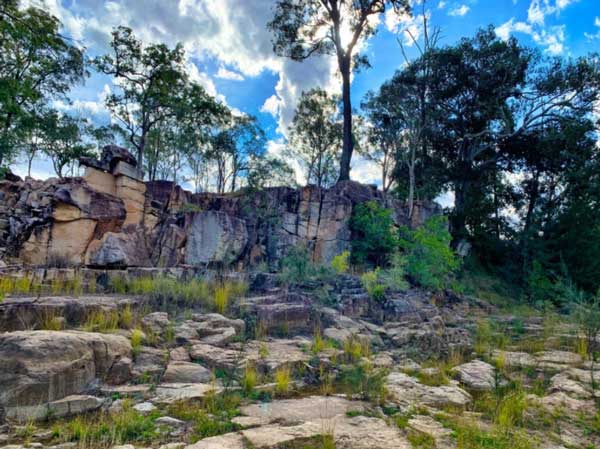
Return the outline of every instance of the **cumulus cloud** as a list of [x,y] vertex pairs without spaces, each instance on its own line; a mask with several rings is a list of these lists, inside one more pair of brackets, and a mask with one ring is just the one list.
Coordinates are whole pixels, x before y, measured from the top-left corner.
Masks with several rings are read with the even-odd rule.
[[565,49],[565,25],[556,25],[550,26],[546,25],[546,16],[553,15],[559,16],[560,12],[579,0],[531,0],[527,13],[527,17],[526,21],[516,21],[514,17],[500,26],[496,30],[497,34],[503,39],[508,39],[512,33],[521,33],[529,35],[534,41],[552,55],[558,55],[563,53]]
[[276,117],[278,116],[280,107],[280,100],[275,94],[266,99],[260,110],[261,112],[268,113]]
[[216,75],[215,75],[217,78],[234,81],[242,81],[245,79],[240,73],[232,71],[227,69],[223,66],[220,66],[218,71]]
[[460,6],[453,9],[448,12],[448,15],[453,16],[463,17],[464,16],[468,13],[470,9],[469,6],[463,4],[463,5]]

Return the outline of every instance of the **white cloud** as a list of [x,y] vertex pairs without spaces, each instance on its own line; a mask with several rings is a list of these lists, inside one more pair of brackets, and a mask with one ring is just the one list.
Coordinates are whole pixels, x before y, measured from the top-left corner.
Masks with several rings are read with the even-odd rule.
[[446,5],[446,2],[444,0],[440,0],[442,1],[439,1],[438,5],[438,9],[444,9]]
[[[584,32],[585,37],[589,40],[591,40],[600,39],[600,29],[595,33],[590,33]],[[595,17],[594,24],[596,27],[600,28],[600,17]]]
[[448,12],[448,15],[453,16],[463,17],[464,16],[468,13],[470,9],[469,6],[463,4],[459,7],[453,9]]
[[[551,26],[546,25],[546,17],[553,14],[559,16],[560,12],[579,0],[531,0],[527,13],[527,19],[525,22],[521,21],[516,21],[514,17],[508,21],[496,28],[498,36],[506,40],[515,32],[529,35],[537,44],[544,48],[547,53],[554,55],[559,55],[564,53],[565,49],[565,25],[560,24]],[[589,39],[594,38],[594,35],[586,34]],[[600,38],[600,31],[598,34]]]
[[280,100],[275,94],[266,99],[260,110],[261,112],[268,113],[276,117],[278,116],[280,107]]
[[542,26],[544,25],[546,16],[554,14],[559,15],[561,11],[579,0],[555,0],[553,3],[552,0],[532,0],[528,9],[528,22]]
[[217,78],[234,81],[243,81],[245,78],[240,73],[228,70],[224,66],[220,66],[218,71],[216,75],[215,75]]

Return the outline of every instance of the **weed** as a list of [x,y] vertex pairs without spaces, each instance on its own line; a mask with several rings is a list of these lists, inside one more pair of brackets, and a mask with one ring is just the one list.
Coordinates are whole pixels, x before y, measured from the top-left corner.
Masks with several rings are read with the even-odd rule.
[[315,329],[314,334],[314,338],[311,347],[311,352],[316,355],[324,350],[326,345],[325,342],[322,337],[320,327],[316,326]]
[[267,358],[269,354],[269,351],[268,346],[265,342],[261,342],[260,344],[259,351],[259,357],[263,360]]
[[344,340],[343,348],[346,358],[351,361],[355,362],[359,360],[363,357],[370,357],[370,345],[368,341],[359,337],[355,335],[351,335]]
[[123,309],[120,314],[120,326],[125,329],[130,329],[133,325],[134,318],[132,310],[130,305],[128,303]]
[[121,413],[100,413],[87,416],[79,416],[57,428],[61,438],[65,441],[77,442],[79,447],[90,448],[107,448],[117,445],[133,442],[144,442],[149,443],[155,441],[159,436],[159,431],[154,423],[159,414],[155,412],[146,415],[142,415],[131,408],[126,402]]
[[274,376],[275,384],[275,390],[277,394],[282,395],[288,393],[290,387],[291,379],[291,371],[289,367],[285,366],[278,368],[275,372]]
[[349,366],[341,371],[340,378],[340,384],[347,394],[354,396],[359,396],[366,400],[375,401],[382,404],[388,394],[385,386],[385,379],[387,375],[387,370],[379,369],[374,368],[372,364],[368,362],[363,362],[356,365]]
[[242,386],[244,391],[246,395],[249,395],[254,389],[257,383],[258,377],[257,371],[251,363],[247,363],[245,368],[243,377],[242,382]]
[[214,291],[214,308],[219,314],[224,314],[228,308],[230,299],[231,292],[228,285],[223,284],[216,287]]
[[64,318],[60,316],[54,311],[47,310],[42,313],[40,321],[40,329],[45,330],[58,331],[63,329],[64,325]]
[[131,334],[131,345],[134,356],[138,355],[141,349],[142,344],[144,340],[144,333],[139,329],[134,329]]
[[411,444],[412,448],[417,449],[431,449],[436,448],[435,439],[430,435],[425,433],[412,431],[408,433],[407,438]]
[[102,309],[95,310],[89,314],[83,327],[86,331],[109,332],[116,330],[119,324],[119,314],[117,310],[106,311]]

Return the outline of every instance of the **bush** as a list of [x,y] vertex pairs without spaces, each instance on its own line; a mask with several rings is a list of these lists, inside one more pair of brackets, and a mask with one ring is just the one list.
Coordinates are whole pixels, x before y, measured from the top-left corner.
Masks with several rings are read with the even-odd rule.
[[333,258],[330,264],[331,268],[338,274],[346,273],[349,269],[349,259],[350,255],[349,251],[345,251],[338,255]]
[[361,282],[363,287],[367,292],[372,299],[378,302],[381,302],[385,300],[385,286],[381,283],[380,276],[380,268],[375,269],[377,270],[365,272],[361,277]]
[[421,286],[435,290],[441,290],[450,286],[460,263],[450,246],[451,236],[448,230],[447,217],[440,216],[431,218],[422,226],[412,231],[404,226],[401,230],[402,237],[400,241],[400,247],[404,250],[406,259],[406,270],[408,275]]
[[377,201],[369,201],[355,206],[350,221],[350,227],[353,235],[352,244],[352,259],[354,263],[361,264],[369,263],[379,267],[386,266],[389,262],[391,255],[395,252],[398,247],[398,239],[394,227],[391,209],[382,208]]
[[279,280],[285,284],[297,284],[308,281],[315,280],[327,280],[333,275],[329,268],[314,263],[307,247],[303,245],[297,245],[289,250],[285,257],[281,260],[281,268],[279,276]]

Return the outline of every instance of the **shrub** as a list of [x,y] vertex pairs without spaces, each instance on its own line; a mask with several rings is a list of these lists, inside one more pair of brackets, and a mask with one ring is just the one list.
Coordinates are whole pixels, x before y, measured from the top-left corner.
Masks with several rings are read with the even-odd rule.
[[429,289],[439,290],[450,287],[455,274],[461,264],[450,246],[451,236],[448,230],[447,217],[432,217],[422,226],[412,231],[404,226],[401,230],[402,237],[400,241],[400,245],[406,256],[406,266],[407,274],[413,278],[419,285]]
[[385,300],[385,286],[381,283],[380,278],[380,268],[375,269],[377,270],[365,272],[361,277],[361,283],[363,287],[367,292],[372,299],[378,302],[381,302]]
[[281,261],[281,269],[278,277],[281,282],[288,285],[301,283],[312,280],[326,280],[330,278],[332,274],[330,269],[324,266],[315,264],[312,260],[309,250],[305,245],[297,245],[289,250],[285,256]]
[[359,204],[354,207],[350,221],[350,227],[353,235],[352,242],[352,259],[354,263],[361,264],[370,263],[379,267],[388,265],[391,255],[398,249],[398,239],[393,225],[392,210],[384,208],[376,201],[371,201]]
[[338,274],[346,273],[349,269],[349,263],[350,251],[345,251],[338,255],[333,258],[330,264],[331,268]]

